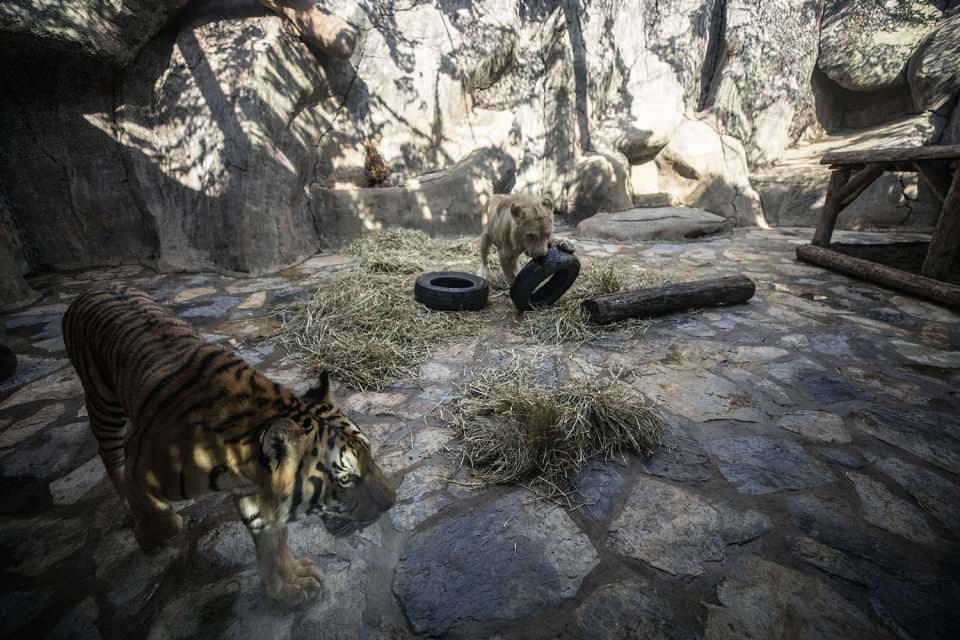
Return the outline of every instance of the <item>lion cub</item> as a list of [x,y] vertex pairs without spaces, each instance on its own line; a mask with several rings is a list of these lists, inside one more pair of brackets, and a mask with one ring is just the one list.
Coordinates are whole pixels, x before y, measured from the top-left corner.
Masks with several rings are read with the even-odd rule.
[[564,251],[574,253],[574,247],[567,241],[553,239],[553,201],[548,197],[536,198],[530,195],[492,195],[488,207],[488,220],[480,240],[481,265],[479,276],[489,278],[488,255],[491,244],[497,248],[502,269],[507,282],[512,285],[516,276],[517,260],[524,253],[532,259],[543,258],[554,244]]

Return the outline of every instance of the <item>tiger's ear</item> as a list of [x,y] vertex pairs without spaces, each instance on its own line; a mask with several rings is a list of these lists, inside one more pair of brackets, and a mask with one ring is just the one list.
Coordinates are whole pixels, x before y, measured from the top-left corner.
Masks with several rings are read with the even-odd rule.
[[332,404],[333,400],[329,375],[328,371],[323,371],[320,375],[319,384],[307,391],[302,397],[309,402]]
[[278,469],[288,460],[296,460],[299,456],[299,444],[304,434],[297,424],[286,418],[281,418],[272,421],[262,433],[260,439],[262,460],[272,470]]

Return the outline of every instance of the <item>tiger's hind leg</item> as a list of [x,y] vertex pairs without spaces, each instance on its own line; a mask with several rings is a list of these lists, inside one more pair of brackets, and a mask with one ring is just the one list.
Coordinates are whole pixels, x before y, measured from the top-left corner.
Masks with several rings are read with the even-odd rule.
[[99,453],[107,474],[121,499],[127,502],[127,495],[124,471],[126,436],[126,420],[121,407],[100,396],[95,396],[88,393],[85,398],[85,402],[91,428],[98,442],[99,448]]

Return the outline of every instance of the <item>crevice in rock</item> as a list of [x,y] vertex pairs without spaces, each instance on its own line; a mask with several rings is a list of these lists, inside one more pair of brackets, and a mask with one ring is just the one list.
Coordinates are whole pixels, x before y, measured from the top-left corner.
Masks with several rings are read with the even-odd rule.
[[569,0],[563,4],[568,32],[573,55],[573,64],[575,87],[575,98],[581,151],[586,151],[592,148],[590,138],[588,114],[588,85],[587,81],[588,73],[586,59],[586,44],[583,37],[580,18],[579,0]]
[[702,112],[708,105],[713,87],[718,80],[719,68],[724,57],[726,46],[725,40],[726,26],[727,0],[715,0],[712,10],[707,47],[701,73],[700,94],[698,98],[697,110]]

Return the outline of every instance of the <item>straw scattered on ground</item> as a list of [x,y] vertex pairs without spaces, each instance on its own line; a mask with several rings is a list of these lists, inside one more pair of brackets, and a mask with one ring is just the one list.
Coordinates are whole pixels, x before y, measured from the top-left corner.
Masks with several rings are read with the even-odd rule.
[[568,478],[586,462],[595,459],[610,459],[628,453],[649,454],[662,443],[663,421],[648,402],[617,380],[575,380],[553,387],[538,385],[532,368],[516,363],[506,368],[481,369],[463,391],[463,397],[454,404],[450,421],[462,439],[462,457],[480,482],[486,484],[523,484],[542,497],[569,499]]
[[283,310],[284,326],[277,338],[279,342],[316,369],[327,369],[340,380],[358,389],[381,389],[393,380],[414,375],[418,366],[434,351],[453,339],[476,335],[493,317],[493,312],[437,312],[417,303],[413,297],[414,275],[430,269],[450,269],[474,258],[469,241],[434,241],[422,232],[400,229],[383,231],[353,242],[347,250],[359,259],[356,267],[340,273],[334,282],[317,290],[311,298],[292,305]]

